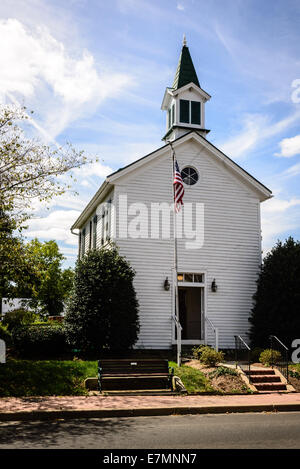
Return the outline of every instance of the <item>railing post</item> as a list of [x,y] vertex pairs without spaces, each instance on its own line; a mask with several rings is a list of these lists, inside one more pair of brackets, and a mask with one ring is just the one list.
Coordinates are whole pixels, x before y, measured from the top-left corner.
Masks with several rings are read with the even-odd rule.
[[284,349],[285,359],[285,363],[283,363],[280,365],[280,369],[283,374],[285,373],[287,382],[289,382],[289,378],[288,359],[289,350],[288,348],[282,341],[278,339],[278,337],[274,335],[270,335],[271,351],[271,356],[272,368],[274,367],[273,352],[273,340],[275,339],[279,344],[281,348],[281,350]]
[[219,345],[219,329],[217,328],[215,328],[215,344],[216,350],[218,353]]
[[288,361],[288,352],[287,350],[285,351],[286,355],[286,378],[288,384],[289,381],[289,376]]
[[236,368],[238,367],[239,359],[239,353],[238,355],[239,350],[243,347],[247,350],[248,354],[248,364],[249,378],[249,382],[251,379],[250,374],[251,364],[250,366],[251,356],[251,350],[249,346],[247,344],[241,337],[241,336],[236,335],[234,336],[235,340],[235,354]]
[[237,336],[234,336],[235,340],[235,355],[236,369],[238,365],[238,356],[237,341]]
[[251,352],[249,348],[248,353],[248,373],[249,371],[248,378],[251,383],[251,373],[250,375],[251,367]]
[[270,340],[271,356],[271,365],[272,369],[274,367],[273,364],[274,366],[273,361],[273,335],[270,335]]

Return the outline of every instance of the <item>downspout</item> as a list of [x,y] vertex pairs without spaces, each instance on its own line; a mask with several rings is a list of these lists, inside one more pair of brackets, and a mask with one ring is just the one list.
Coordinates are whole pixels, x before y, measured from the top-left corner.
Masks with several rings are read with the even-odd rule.
[[74,232],[72,227],[70,230],[73,235],[79,236],[79,233]]

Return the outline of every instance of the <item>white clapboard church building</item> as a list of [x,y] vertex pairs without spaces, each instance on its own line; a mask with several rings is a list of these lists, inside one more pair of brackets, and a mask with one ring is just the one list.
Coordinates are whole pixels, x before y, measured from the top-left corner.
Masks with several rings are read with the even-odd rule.
[[240,335],[245,338],[249,328],[248,320],[252,305],[261,258],[261,236],[260,203],[271,197],[271,191],[208,141],[205,123],[205,107],[211,96],[200,86],[188,48],[184,41],[173,85],[167,88],[163,97],[162,110],[166,112],[167,124],[162,147],[109,175],[71,228],[72,232],[79,235],[79,256],[83,256],[89,249],[107,246],[114,241],[137,273],[134,282],[139,302],[140,334],[136,347],[142,349],[170,349],[176,342],[174,311],[174,221],[172,147],[179,167],[184,184],[183,207],[176,215],[177,235],[178,284],[179,316],[182,329],[182,344],[215,344],[215,334],[218,330],[220,348],[234,348],[234,335]]

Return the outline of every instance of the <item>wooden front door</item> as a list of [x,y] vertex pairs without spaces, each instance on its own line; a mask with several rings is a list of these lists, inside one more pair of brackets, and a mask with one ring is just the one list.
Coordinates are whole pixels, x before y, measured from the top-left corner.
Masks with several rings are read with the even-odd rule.
[[179,317],[180,323],[182,327],[182,340],[201,340],[201,315],[202,317],[201,304],[202,304],[201,297],[203,289],[199,287],[179,287],[178,291],[179,305]]

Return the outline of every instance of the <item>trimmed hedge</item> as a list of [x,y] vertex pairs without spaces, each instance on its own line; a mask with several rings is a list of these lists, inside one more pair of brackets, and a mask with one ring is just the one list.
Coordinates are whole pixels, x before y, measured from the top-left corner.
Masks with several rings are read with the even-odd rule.
[[58,324],[41,323],[39,324],[34,324],[26,326],[21,326],[14,329],[12,333],[12,343],[15,351],[22,357],[34,357],[38,356],[53,357],[57,357],[62,354],[63,354],[69,350],[66,340],[65,330],[63,326]]

